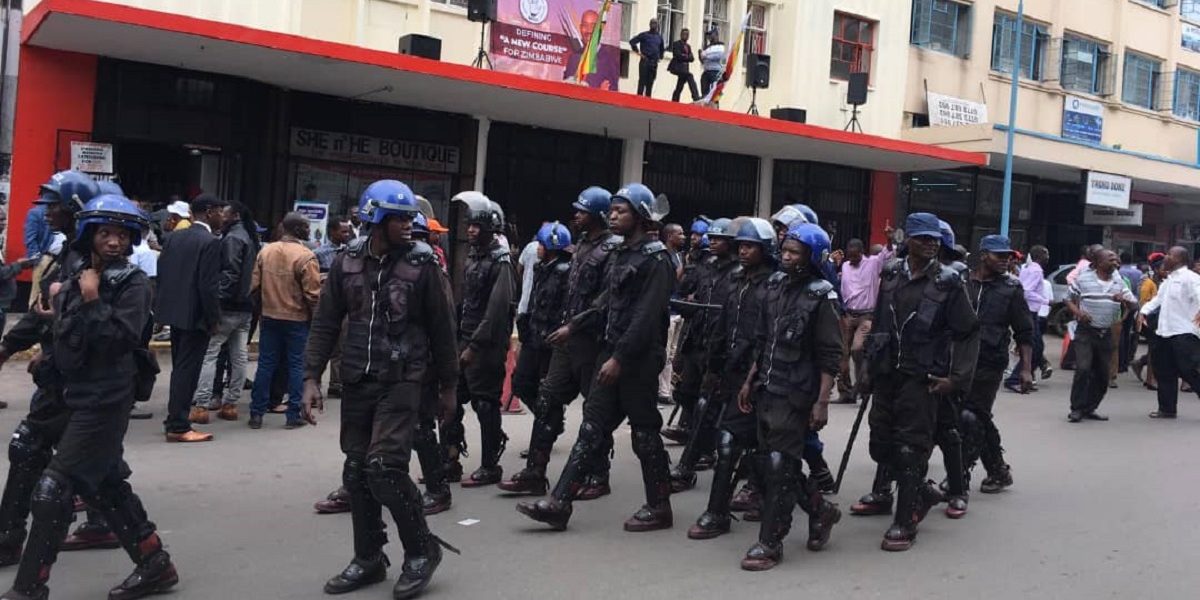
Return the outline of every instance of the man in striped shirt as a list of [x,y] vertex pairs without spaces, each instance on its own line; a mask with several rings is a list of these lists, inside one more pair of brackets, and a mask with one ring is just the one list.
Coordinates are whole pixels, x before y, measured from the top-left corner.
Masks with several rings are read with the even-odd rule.
[[1082,271],[1069,288],[1066,305],[1075,318],[1077,324],[1072,344],[1075,348],[1076,368],[1070,396],[1071,409],[1067,420],[1075,424],[1083,419],[1106,421],[1107,417],[1096,412],[1108,388],[1110,363],[1115,344],[1112,332],[1112,325],[1120,319],[1121,309],[1135,310],[1139,304],[1121,277],[1115,274],[1119,262],[1116,254],[1110,250],[1102,249],[1093,253],[1091,267]]

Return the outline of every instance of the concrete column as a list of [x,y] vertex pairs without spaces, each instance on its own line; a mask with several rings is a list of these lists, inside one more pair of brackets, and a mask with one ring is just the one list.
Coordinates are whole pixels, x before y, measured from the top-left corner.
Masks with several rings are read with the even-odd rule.
[[771,206],[773,191],[773,181],[774,159],[770,157],[759,157],[759,175],[757,191],[757,198],[756,215],[765,218],[769,218],[771,211]]
[[632,182],[641,182],[644,176],[645,140],[638,138],[626,138],[622,149],[621,184]]
[[476,151],[475,180],[473,189],[479,191],[484,190],[484,181],[486,173],[488,142],[491,122],[489,118],[484,116],[476,116],[478,123],[478,129]]

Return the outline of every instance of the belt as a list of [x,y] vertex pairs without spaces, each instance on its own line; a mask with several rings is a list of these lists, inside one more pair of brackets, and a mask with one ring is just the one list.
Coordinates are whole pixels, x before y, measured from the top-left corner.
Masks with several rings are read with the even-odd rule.
[[866,310],[856,310],[846,309],[846,314],[853,316],[859,317],[864,316],[869,316],[873,315],[874,309]]

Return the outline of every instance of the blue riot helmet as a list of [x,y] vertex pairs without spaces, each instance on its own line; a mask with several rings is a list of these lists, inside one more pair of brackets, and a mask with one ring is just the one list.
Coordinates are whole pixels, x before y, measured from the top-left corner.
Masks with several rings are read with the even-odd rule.
[[96,183],[101,195],[115,195],[125,197],[124,191],[120,185],[112,181],[100,181]]
[[359,217],[364,224],[373,225],[379,225],[389,216],[393,215],[414,218],[419,212],[419,205],[413,192],[406,184],[393,180],[380,180],[369,185],[360,196],[358,211]]
[[705,216],[701,215],[691,223],[690,233],[695,234],[705,235],[709,232],[712,222],[712,220]]
[[820,225],[817,213],[806,204],[794,204],[793,207],[804,216],[807,222],[816,225]]
[[132,254],[134,246],[140,245],[143,228],[149,227],[149,223],[139,208],[131,201],[125,197],[113,194],[102,194],[89,201],[82,210],[77,213],[75,249],[82,254],[92,253],[91,243],[95,228],[101,225],[115,225],[129,229],[131,242],[126,254]]
[[586,212],[607,221],[612,198],[612,194],[607,190],[601,187],[595,186],[591,186],[582,191],[572,206],[576,210]]
[[557,221],[544,223],[537,233],[536,238],[539,244],[547,250],[554,251],[559,251],[564,250],[572,244],[572,238],[569,229]]
[[791,239],[799,242],[810,248],[810,262],[816,268],[816,272],[820,272],[821,266],[827,257],[831,248],[831,241],[829,236],[819,225],[804,223],[795,223],[789,228],[784,240]]
[[631,183],[622,187],[612,198],[613,202],[625,202],[631,205],[635,211],[643,220],[654,221],[661,221],[669,212],[669,204],[665,196],[656,197],[650,189],[641,183]]
[[45,183],[40,186],[40,196],[34,203],[48,205],[61,204],[68,212],[73,214],[81,210],[94,198],[101,195],[100,187],[91,177],[81,172],[73,170],[67,170],[56,173]]
[[428,238],[430,231],[428,225],[428,220],[423,213],[418,212],[413,219],[412,230],[411,236],[415,239],[424,240]]

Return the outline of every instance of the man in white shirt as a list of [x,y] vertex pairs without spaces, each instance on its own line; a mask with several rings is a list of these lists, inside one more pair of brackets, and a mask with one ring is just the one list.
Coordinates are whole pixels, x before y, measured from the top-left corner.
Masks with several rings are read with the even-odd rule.
[[1169,273],[1160,286],[1157,295],[1141,309],[1138,319],[1138,328],[1146,327],[1146,316],[1158,311],[1157,334],[1161,339],[1159,348],[1152,355],[1153,366],[1158,383],[1157,395],[1159,408],[1148,416],[1157,419],[1176,419],[1178,392],[1178,380],[1181,376],[1200,397],[1200,275],[1190,269],[1192,258],[1188,249],[1178,246],[1170,249],[1165,258],[1164,269]]

